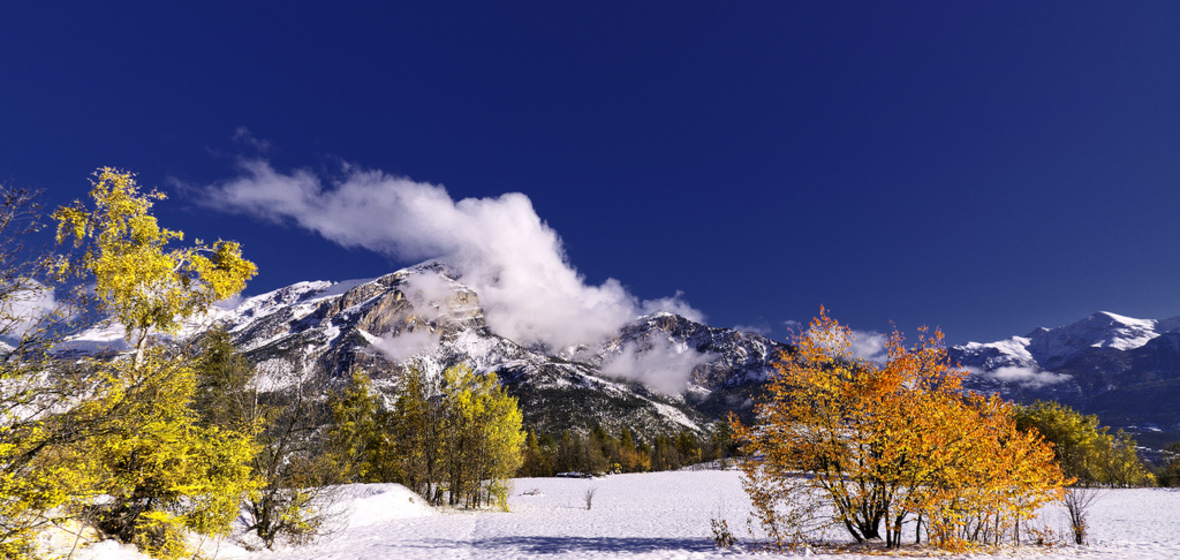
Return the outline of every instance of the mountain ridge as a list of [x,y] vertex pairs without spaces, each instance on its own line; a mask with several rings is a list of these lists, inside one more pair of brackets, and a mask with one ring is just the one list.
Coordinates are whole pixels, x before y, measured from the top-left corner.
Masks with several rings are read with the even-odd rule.
[[[391,400],[404,373],[413,366],[432,376],[463,362],[479,373],[496,373],[508,391],[519,399],[527,427],[550,434],[570,429],[586,432],[597,424],[616,431],[624,426],[646,434],[709,431],[712,422],[735,410],[751,421],[752,405],[780,356],[792,347],[754,333],[710,326],[666,311],[635,317],[605,339],[558,350],[524,346],[494,332],[486,320],[478,294],[462,283],[458,274],[443,263],[430,261],[371,279],[301,282],[217,308],[209,316],[186,327],[183,337],[215,323],[226,326],[235,345],[257,365],[260,386],[281,389],[309,371],[338,385],[349,382],[353,372],[366,372],[373,380],[373,386]],[[1160,446],[1180,437],[1180,411],[1171,403],[1180,402],[1180,317],[1142,320],[1102,310],[1066,326],[1035,329],[1026,335],[987,343],[972,342],[948,348],[949,358],[969,370],[965,387],[1027,403],[1037,399],[1059,401]],[[120,350],[122,332],[108,323],[62,345],[64,351]]]
[[1040,327],[1027,334],[989,343],[972,342],[948,348],[951,359],[971,371],[965,384],[971,389],[993,392],[1024,403],[1039,399],[1061,402],[1088,414],[1096,414],[1104,424],[1133,433],[1141,440],[1158,446],[1180,438],[1180,408],[1173,403],[1180,402],[1180,317],[1160,319],[1140,319],[1101,310],[1073,323],[1053,328]]
[[[412,366],[431,376],[463,362],[479,373],[496,373],[509,393],[518,398],[528,428],[551,434],[570,429],[587,432],[596,424],[615,431],[625,427],[648,435],[710,431],[713,422],[731,409],[749,408],[749,388],[765,379],[779,353],[788,347],[756,334],[708,326],[666,311],[637,317],[607,339],[552,352],[525,346],[495,333],[487,323],[479,298],[446,264],[430,261],[375,278],[340,282],[301,282],[217,308],[185,330],[184,336],[212,324],[224,325],[238,349],[256,365],[260,385],[279,391],[309,372],[339,385],[350,381],[353,372],[364,372],[373,379],[373,386],[391,402],[403,374]],[[76,351],[92,351],[105,343],[110,350],[119,350],[121,332],[109,323],[67,343]]]

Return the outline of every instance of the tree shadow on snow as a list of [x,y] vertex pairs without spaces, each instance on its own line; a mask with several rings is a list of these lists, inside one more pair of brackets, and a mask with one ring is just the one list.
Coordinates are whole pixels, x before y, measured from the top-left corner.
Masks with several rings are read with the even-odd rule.
[[597,538],[585,537],[503,536],[466,541],[432,538],[422,539],[417,546],[433,549],[471,548],[488,551],[503,550],[506,554],[512,551],[536,555],[588,552],[595,553],[645,553],[659,551],[707,552],[716,550],[714,543],[710,539],[700,538],[681,538],[601,537]]
[[517,551],[539,555],[575,552],[618,553],[622,552],[639,553],[668,550],[677,550],[689,552],[704,552],[717,550],[714,544],[710,539],[698,538],[678,538],[602,537],[598,538],[584,537],[503,536],[472,541],[469,545],[479,550],[494,550]]

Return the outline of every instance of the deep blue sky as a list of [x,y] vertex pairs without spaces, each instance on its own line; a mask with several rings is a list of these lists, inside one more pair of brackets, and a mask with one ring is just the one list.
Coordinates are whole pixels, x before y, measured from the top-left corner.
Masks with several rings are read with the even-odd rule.
[[[839,320],[863,331],[941,325],[951,341],[992,340],[1077,320],[1099,309],[1151,319],[1180,314],[1180,3],[1170,2],[805,2],[713,3],[671,1],[646,3],[254,2],[18,4],[0,7],[0,181],[43,190],[51,206],[85,195],[91,171],[106,164],[138,172],[140,182],[173,194],[157,211],[163,223],[197,237],[238,239],[262,270],[247,292],[259,293],[301,280],[376,276],[411,263],[337,246],[301,229],[206,210],[174,183],[208,184],[233,178],[239,158],[263,156],[278,170],[312,169],[331,175],[343,162],[445,186],[454,199],[522,192],[563,240],[570,262],[594,285],[615,277],[641,298],[665,297],[678,290],[716,326],[757,325],[782,338],[787,320],[805,321],[825,304]],[[235,134],[242,126],[272,147],[262,154]]]

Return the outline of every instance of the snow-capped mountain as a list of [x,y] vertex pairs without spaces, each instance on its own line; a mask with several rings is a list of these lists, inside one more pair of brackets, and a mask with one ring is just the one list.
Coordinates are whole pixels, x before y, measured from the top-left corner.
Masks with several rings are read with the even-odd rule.
[[951,357],[972,371],[967,385],[977,389],[995,391],[1020,401],[1053,399],[1100,417],[1104,423],[1151,437],[1154,432],[1161,438],[1180,435],[1180,359],[1180,317],[1158,320],[1132,318],[1108,312],[1099,312],[1072,324],[1054,328],[1039,328],[1028,334],[990,343],[970,343],[950,348]]
[[[455,279],[457,275],[441,263],[429,262],[374,279],[344,282],[303,282],[243,300],[230,308],[220,308],[186,330],[193,333],[216,322],[227,327],[237,347],[258,366],[260,387],[277,390],[290,386],[302,375],[322,376],[345,384],[357,370],[372,376],[375,387],[390,395],[409,366],[434,375],[455,364],[465,363],[478,372],[496,372],[509,392],[518,398],[528,427],[550,433],[571,428],[585,430],[597,423],[615,431],[623,426],[646,433],[704,430],[711,420],[746,404],[749,388],[764,380],[772,362],[786,346],[755,334],[711,327],[668,313],[637,318],[609,340],[553,353],[526,347],[494,333],[486,323],[478,294]],[[91,351],[106,343],[117,349],[121,333],[110,327],[92,329],[69,344],[78,351]]]

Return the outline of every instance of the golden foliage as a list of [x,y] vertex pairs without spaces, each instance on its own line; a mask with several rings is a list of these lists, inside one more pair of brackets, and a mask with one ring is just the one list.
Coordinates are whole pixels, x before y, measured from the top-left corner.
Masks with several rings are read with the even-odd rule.
[[77,254],[59,257],[55,266],[60,277],[84,274],[93,275],[96,292],[103,308],[113,314],[126,330],[128,339],[137,348],[137,360],[141,358],[143,345],[152,329],[174,334],[184,320],[241,291],[257,270],[253,263],[242,258],[240,245],[231,241],[219,241],[211,245],[200,243],[188,248],[167,248],[171,242],[183,240],[183,233],[160,227],[150,211],[155,201],[166,197],[157,191],[141,193],[132,173],[105,167],[98,170],[90,195],[94,203],[93,210],[80,201],[52,213],[58,223],[57,238],[59,244],[72,243]]
[[448,485],[452,505],[477,507],[482,503],[494,503],[503,510],[507,511],[508,481],[522,465],[526,434],[522,429],[522,416],[515,398],[508,395],[499,384],[497,376],[493,373],[478,375],[465,365],[446,369],[444,376],[444,392],[450,405],[447,428],[448,444],[444,454],[449,472]]
[[[100,168],[92,190],[93,211],[80,202],[56,210],[59,243],[72,242],[74,253],[53,260],[56,281],[93,281],[101,310],[111,313],[125,328],[136,350],[133,360],[86,360],[71,364],[49,360],[9,359],[0,364],[0,380],[21,383],[0,383],[5,407],[0,428],[0,557],[29,558],[37,552],[30,544],[38,529],[74,517],[158,557],[175,558],[189,554],[185,532],[207,535],[226,535],[244,496],[258,486],[249,466],[257,451],[251,428],[231,429],[200,423],[194,409],[195,373],[185,355],[147,345],[150,332],[176,332],[183,320],[206,311],[211,304],[237,293],[255,272],[254,264],[241,258],[240,247],[231,241],[172,250],[166,245],[183,237],[181,233],[159,227],[150,210],[159,193],[141,194],[131,174]],[[9,294],[0,294],[0,304],[8,303]]]
[[396,480],[418,493],[431,503],[472,508],[487,504],[507,508],[508,481],[523,464],[526,438],[517,401],[501,387],[494,373],[478,375],[465,365],[457,365],[444,371],[441,379],[431,379],[415,368],[404,374],[394,407],[389,411],[382,409],[366,375],[354,375],[352,385],[332,404],[334,425],[329,435],[334,442],[342,463],[355,466],[357,479],[372,482]]
[[188,362],[152,347],[138,367],[124,360],[99,365],[107,384],[99,396],[76,409],[73,421],[102,428],[77,446],[99,469],[94,490],[108,497],[104,502],[86,507],[87,515],[103,531],[159,557],[173,558],[189,554],[183,530],[205,535],[227,535],[231,521],[237,517],[242,497],[259,486],[251,473],[251,462],[257,451],[252,433],[199,425],[192,404],[196,376]]
[[953,549],[980,542],[998,542],[1042,503],[1059,497],[1064,480],[1049,447],[1036,436],[1016,430],[1010,403],[962,391],[963,372],[949,366],[940,331],[921,330],[916,346],[906,347],[903,336],[895,330],[888,338],[886,363],[878,364],[851,356],[852,331],[820,312],[808,332],[796,338],[797,352],[782,357],[770,382],[767,397],[756,406],[760,422],[752,427],[731,419],[736,438],[748,453],[762,460],[760,478],[746,476],[761,491],[792,473],[808,473],[810,488],[826,497],[835,514],[835,522],[845,527],[857,542],[882,537],[888,546],[899,546],[903,524],[915,518],[935,546]]

